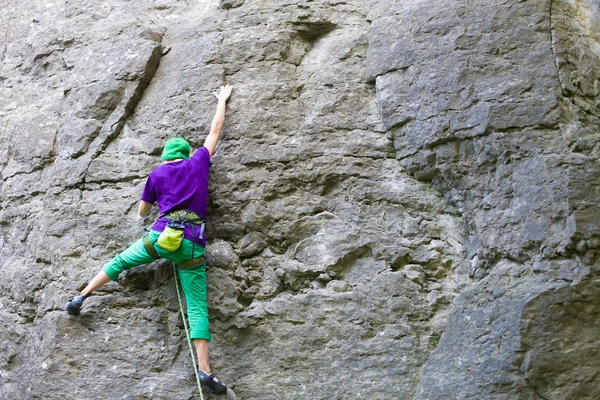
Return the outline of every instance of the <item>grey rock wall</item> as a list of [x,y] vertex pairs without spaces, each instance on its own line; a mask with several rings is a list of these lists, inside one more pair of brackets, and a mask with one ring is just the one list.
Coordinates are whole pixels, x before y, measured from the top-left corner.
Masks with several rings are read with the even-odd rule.
[[140,237],[156,216],[136,218],[136,206],[148,172],[160,164],[161,145],[171,136],[183,136],[198,148],[207,134],[215,105],[211,92],[226,81],[234,86],[224,132],[211,166],[208,265],[212,367],[241,399],[527,399],[598,398],[598,270],[600,181],[598,111],[600,26],[598,1],[533,1],[443,2],[371,0],[321,1],[214,0],[210,1],[4,1],[0,22],[5,36],[0,45],[0,165],[1,171],[0,216],[0,399],[194,399],[197,391],[180,315],[171,266],[163,260],[129,272],[88,300],[83,315],[72,319],[63,310],[66,300],[84,285],[108,259]]

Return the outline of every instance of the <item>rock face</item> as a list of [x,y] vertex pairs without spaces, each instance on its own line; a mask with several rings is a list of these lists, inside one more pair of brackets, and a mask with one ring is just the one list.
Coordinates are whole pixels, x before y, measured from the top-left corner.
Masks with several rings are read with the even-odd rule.
[[382,0],[218,0],[202,1],[6,1],[0,19],[5,38],[0,46],[0,165],[2,177],[0,195],[0,399],[186,399],[198,396],[178,306],[172,267],[164,260],[134,269],[88,298],[82,316],[71,318],[62,310],[69,297],[82,288],[106,261],[142,235],[157,213],[146,219],[136,218],[136,206],[148,173],[157,165],[164,140],[179,135],[198,148],[207,134],[216,103],[211,92],[226,82],[234,86],[222,139],[212,161],[207,251],[213,260],[208,264],[212,367],[241,399],[586,399],[599,398],[600,283],[599,278],[600,214],[600,3],[596,0],[454,2]]

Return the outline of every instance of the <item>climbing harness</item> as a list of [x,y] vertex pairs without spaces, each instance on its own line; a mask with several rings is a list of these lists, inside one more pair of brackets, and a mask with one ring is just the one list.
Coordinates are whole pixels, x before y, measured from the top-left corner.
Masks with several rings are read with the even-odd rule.
[[185,314],[183,310],[183,304],[182,300],[180,284],[179,280],[179,276],[177,272],[177,268],[173,262],[174,276],[178,298],[180,309],[181,314],[184,326],[186,336],[190,353],[194,367],[195,374],[200,395],[201,400],[204,400],[200,379],[198,373],[198,367],[196,364],[195,356],[192,345],[191,341],[190,336],[188,325]]
[[[164,230],[156,241],[152,242],[147,234],[143,242],[145,249],[152,258],[157,259],[161,259],[153,245],[157,243],[160,247],[173,252],[179,248],[183,237],[183,231],[186,224],[190,224],[192,228],[192,233],[195,237],[195,227],[199,227],[199,232],[198,237],[202,238],[204,234],[206,219],[199,216],[191,211],[185,210],[178,210],[163,214],[160,218],[166,218],[170,220]],[[180,269],[192,269],[204,263],[204,257],[200,256],[183,262],[176,266]],[[165,247],[161,243],[161,238],[163,234],[170,239],[165,239],[169,244],[173,244],[178,240],[180,241],[173,249]],[[164,234],[169,229],[171,233]],[[192,254],[194,254],[194,247],[192,247]],[[179,232],[174,234],[172,231]],[[176,235],[180,235],[177,239]]]
[[169,251],[176,251],[180,246],[184,236],[184,231],[187,223],[192,227],[192,233],[195,237],[195,227],[199,226],[199,238],[203,238],[206,219],[199,216],[193,212],[186,210],[176,210],[162,215],[161,218],[167,218],[168,222],[165,228],[158,238],[157,243],[160,247]]
[[[177,265],[178,268],[185,270],[194,268],[200,265],[205,262],[205,256],[200,256],[183,262]],[[157,260],[161,258],[158,254],[156,250],[153,245],[153,243],[149,237],[149,235],[145,235],[143,239],[144,248],[148,253],[151,257]]]

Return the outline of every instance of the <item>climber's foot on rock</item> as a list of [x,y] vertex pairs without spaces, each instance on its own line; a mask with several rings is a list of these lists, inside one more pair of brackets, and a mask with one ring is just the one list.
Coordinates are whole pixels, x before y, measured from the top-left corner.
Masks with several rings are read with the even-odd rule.
[[216,394],[223,393],[227,391],[227,387],[216,377],[214,373],[208,374],[201,370],[199,370],[198,375],[202,384],[210,388],[212,392]]

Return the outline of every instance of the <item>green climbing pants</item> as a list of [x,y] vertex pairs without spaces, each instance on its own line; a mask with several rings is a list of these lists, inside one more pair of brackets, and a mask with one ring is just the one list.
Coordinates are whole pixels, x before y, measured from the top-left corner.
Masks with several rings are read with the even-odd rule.
[[[205,262],[199,266],[191,269],[178,269],[179,276],[186,299],[191,339],[211,339],[209,328],[205,264]],[[156,261],[145,251],[143,237],[134,243],[103,266],[102,270],[115,282],[121,273],[134,267]],[[168,259],[178,264],[191,259],[203,256],[205,251],[203,246],[184,239],[179,249],[173,252],[165,250],[154,244],[155,249],[160,257]],[[153,244],[161,233],[153,230],[148,234]]]

